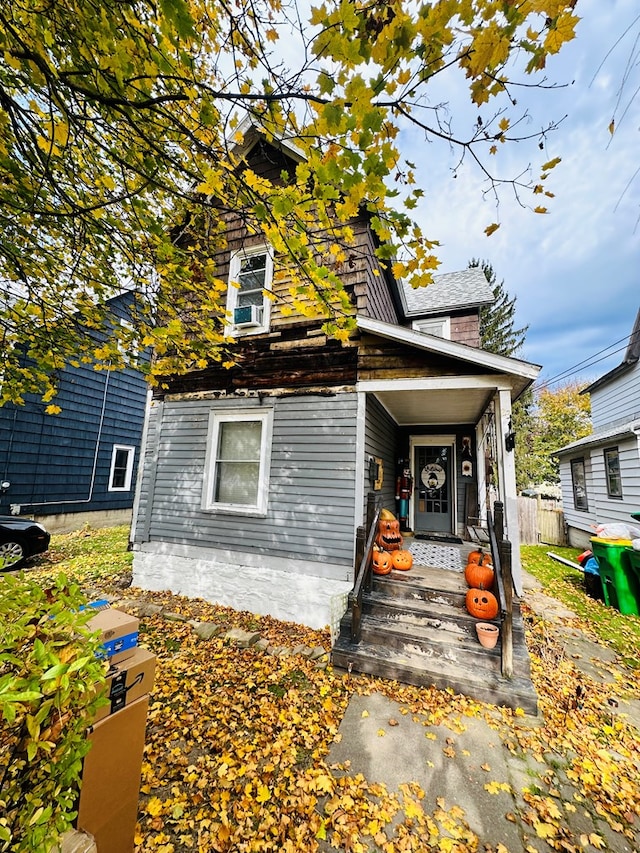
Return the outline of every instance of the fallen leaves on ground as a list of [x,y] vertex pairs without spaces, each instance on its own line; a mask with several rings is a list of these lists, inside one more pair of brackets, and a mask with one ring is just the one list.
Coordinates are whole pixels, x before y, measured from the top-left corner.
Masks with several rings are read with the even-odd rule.
[[[156,616],[142,618],[140,642],[158,655],[157,678],[150,705],[135,853],[241,853],[254,851],[384,853],[435,850],[447,853],[516,853],[499,844],[494,850],[470,829],[462,805],[438,796],[435,810],[427,808],[425,793],[416,783],[408,783],[395,793],[351,770],[350,762],[330,767],[328,753],[351,695],[382,693],[400,704],[392,723],[406,717],[424,726],[426,741],[435,741],[434,727],[443,726],[454,735],[464,732],[470,718],[480,717],[498,733],[505,749],[537,768],[526,790],[510,790],[504,781],[492,779],[490,763],[482,764],[486,791],[504,802],[505,821],[524,821],[531,831],[522,848],[537,853],[541,847],[570,853],[597,850],[607,843],[599,832],[571,832],[566,816],[585,810],[632,850],[640,821],[640,747],[638,731],[616,712],[624,697],[640,697],[640,669],[611,665],[612,683],[600,684],[583,675],[564,651],[551,623],[525,612],[534,683],[539,696],[543,724],[532,728],[521,712],[495,708],[443,689],[413,687],[366,676],[349,675],[321,668],[303,655],[273,656],[253,648],[241,649],[221,637],[200,641],[187,623]],[[72,564],[74,574],[89,585],[127,598],[139,596],[187,619],[214,622],[258,632],[274,646],[331,646],[328,633],[164,593],[124,590],[130,561],[98,531],[54,539],[55,572]],[[566,623],[592,635],[590,622],[584,618]],[[443,745],[455,760],[454,736]],[[37,569],[45,580],[52,567],[40,563]],[[91,552],[92,539],[96,539],[104,555]]]

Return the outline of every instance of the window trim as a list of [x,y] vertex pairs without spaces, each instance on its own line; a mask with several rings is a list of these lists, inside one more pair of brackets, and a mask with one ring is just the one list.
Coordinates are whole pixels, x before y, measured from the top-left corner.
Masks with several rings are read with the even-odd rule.
[[[623,500],[622,475],[620,464],[620,454],[618,446],[610,446],[612,447],[603,448],[603,455],[605,479],[608,498],[615,500]],[[618,465],[618,476],[619,493],[614,493],[611,488],[611,482],[608,456],[613,453],[615,453]]]
[[[211,411],[209,415],[207,447],[202,495],[202,510],[209,512],[260,517],[265,517],[267,513],[269,492],[270,468],[273,428],[273,408],[248,408],[241,411],[228,409]],[[219,431],[221,423],[258,421],[262,422],[257,501],[255,505],[223,503],[214,501],[215,475]]]
[[[450,316],[442,316],[444,317],[416,319],[412,321],[412,329],[416,331],[449,340],[451,339],[451,320]],[[429,330],[429,327],[434,327],[440,325],[441,333]]]
[[[589,512],[588,499],[588,494],[586,484],[586,469],[584,456],[570,460],[571,481],[572,486],[574,510],[581,512]],[[584,506],[579,506],[578,496],[577,495],[575,469],[580,465],[582,469],[582,477],[584,485]]]
[[233,282],[238,283],[237,278],[243,260],[262,254],[266,255],[264,291],[272,292],[274,268],[273,259],[273,251],[270,245],[264,242],[250,247],[244,247],[232,253],[230,257],[226,304],[227,322],[225,329],[225,335],[236,337],[258,334],[268,332],[270,328],[271,304],[271,299],[263,294],[263,308],[262,325],[246,328],[238,328],[233,323],[234,311],[237,306],[239,291],[238,287],[234,286]]
[[[132,479],[135,456],[135,447],[118,444],[114,444],[112,450],[108,486],[108,492],[126,492],[131,490]],[[126,451],[128,455],[125,473],[125,485],[121,487],[113,485],[115,469],[115,464],[118,451]]]

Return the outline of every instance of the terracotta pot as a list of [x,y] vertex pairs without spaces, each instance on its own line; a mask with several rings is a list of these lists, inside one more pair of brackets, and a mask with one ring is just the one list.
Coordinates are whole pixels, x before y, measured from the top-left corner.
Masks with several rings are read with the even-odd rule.
[[486,648],[493,648],[496,646],[499,634],[499,628],[493,624],[482,622],[478,622],[476,625],[476,629],[479,641],[482,646]]

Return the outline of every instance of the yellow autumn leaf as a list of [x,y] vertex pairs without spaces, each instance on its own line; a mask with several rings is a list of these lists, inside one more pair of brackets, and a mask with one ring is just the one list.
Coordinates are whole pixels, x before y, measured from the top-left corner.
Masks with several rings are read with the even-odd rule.
[[552,838],[556,836],[558,831],[557,827],[555,825],[545,822],[534,822],[533,826],[538,836],[544,839]]
[[259,785],[256,800],[260,803],[264,803],[271,799],[271,794],[269,788],[265,785]]
[[484,789],[488,791],[491,794],[496,794],[502,791],[508,792],[512,789],[508,783],[498,782],[494,780],[484,785]]
[[384,729],[380,728],[377,730],[377,734],[380,738],[381,737],[385,736],[386,733]]
[[555,157],[542,165],[542,171],[547,172],[554,168],[562,161],[562,157]]
[[556,20],[555,25],[550,28],[545,39],[544,46],[547,51],[552,54],[557,53],[566,42],[572,40],[575,36],[575,28],[580,19],[577,16],[570,13],[561,13]]
[[149,801],[146,806],[146,812],[153,817],[157,817],[162,813],[163,805],[161,800],[157,797],[152,797]]
[[548,209],[546,207],[542,206],[537,206],[534,208],[534,212],[538,214],[546,214],[548,213]]
[[492,224],[488,226],[484,229],[484,234],[485,232],[486,236],[491,236],[493,233],[499,229],[500,225],[496,223],[492,223]]

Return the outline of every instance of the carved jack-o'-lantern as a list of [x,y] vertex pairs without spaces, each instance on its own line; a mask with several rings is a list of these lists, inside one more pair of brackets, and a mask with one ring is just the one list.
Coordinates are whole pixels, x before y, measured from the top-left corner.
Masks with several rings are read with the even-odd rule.
[[399,549],[391,553],[393,569],[403,571],[411,569],[413,562],[413,558],[410,551]]
[[383,550],[374,550],[373,553],[373,564],[372,562],[373,573],[379,575],[385,575],[390,573],[392,569],[392,561],[391,554]]
[[469,589],[466,595],[466,607],[471,616],[485,620],[491,620],[497,616],[499,608],[498,602],[495,596],[490,592],[478,589]]
[[465,579],[470,587],[485,590],[492,588],[494,580],[494,569],[489,565],[474,563],[468,563],[465,570]]
[[381,512],[378,527],[378,533],[375,541],[378,546],[387,551],[394,551],[402,548],[403,538],[400,533],[400,523],[389,510],[383,509]]

